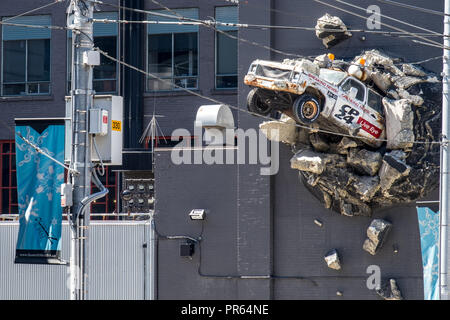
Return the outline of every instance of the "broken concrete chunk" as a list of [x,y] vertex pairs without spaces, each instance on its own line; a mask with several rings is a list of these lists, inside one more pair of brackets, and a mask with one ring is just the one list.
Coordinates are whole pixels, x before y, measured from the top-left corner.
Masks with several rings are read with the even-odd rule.
[[369,50],[371,51],[366,51],[361,55],[354,58],[353,62],[357,62],[361,58],[365,59],[366,63],[365,65],[367,69],[373,72],[377,70],[380,66],[385,70],[390,72],[396,76],[405,76],[402,70],[401,70],[394,64],[394,60],[385,55],[380,53],[378,50]]
[[403,64],[402,67],[402,69],[405,74],[405,75],[417,77],[422,77],[426,76],[426,73],[418,68],[410,64]]
[[322,40],[323,43],[326,48],[329,48],[351,37],[353,35],[347,31],[347,27],[340,18],[336,16],[332,16],[327,13],[323,16],[317,20],[317,23],[315,27],[317,37]]
[[296,143],[298,134],[296,125],[294,120],[287,116],[283,115],[278,121],[267,121],[260,124],[259,126],[261,130],[268,140],[281,142],[286,144],[293,145]]
[[319,133],[312,133],[309,138],[311,143],[315,150],[316,151],[320,152],[324,152],[328,151],[330,147],[327,142],[323,139]]
[[364,174],[369,174],[367,175],[373,176],[377,174],[382,162],[382,157],[380,153],[376,152],[369,151],[366,149],[351,149],[347,156],[347,163],[358,171]]
[[326,254],[324,258],[329,268],[336,270],[340,270],[341,269],[341,265],[339,255],[336,249],[333,249]]
[[409,100],[411,103],[412,104],[416,106],[420,106],[423,105],[424,101],[422,97],[417,95],[413,95],[409,93],[405,90],[403,89],[399,89],[398,92],[400,98]]
[[396,153],[392,152],[386,154],[383,158],[382,166],[379,172],[381,189],[384,192],[388,192],[392,185],[396,182],[409,174],[411,167],[407,165],[401,155],[406,153]]
[[380,179],[378,176],[370,177],[366,176],[362,176],[358,178],[358,179],[354,184],[354,186],[356,191],[364,202],[370,202],[376,194],[380,188]]
[[387,149],[409,149],[413,146],[414,136],[414,113],[411,107],[410,101],[403,99],[394,101],[383,97],[382,101],[386,119],[386,125]]
[[396,280],[391,278],[389,281],[385,282],[382,283],[379,289],[376,290],[376,293],[385,300],[403,300],[403,298],[400,290],[396,282]]
[[385,241],[390,229],[392,225],[391,223],[385,220],[381,219],[374,219],[369,226],[366,233],[368,238],[365,241],[363,245],[363,249],[372,255],[376,254],[382,246]]
[[348,150],[351,148],[355,148],[359,146],[359,143],[347,137],[343,137],[342,139],[337,146],[336,151],[340,154],[344,154],[344,155],[348,154]]
[[412,86],[425,81],[425,80],[416,77],[406,76],[399,76],[395,77],[392,77],[392,81],[393,81],[395,86],[400,89],[407,89]]
[[291,158],[291,168],[313,173],[318,174],[322,174],[326,168],[326,164],[330,162],[331,159],[327,155],[314,152],[310,150],[301,150]]
[[388,74],[380,72],[381,71],[374,71],[376,72],[371,72],[369,76],[370,78],[375,84],[379,89],[386,93],[387,93],[392,83]]
[[296,67],[297,67],[310,73],[312,73],[316,75],[319,75],[320,73],[320,67],[316,64],[310,61],[311,60],[302,59],[296,63]]

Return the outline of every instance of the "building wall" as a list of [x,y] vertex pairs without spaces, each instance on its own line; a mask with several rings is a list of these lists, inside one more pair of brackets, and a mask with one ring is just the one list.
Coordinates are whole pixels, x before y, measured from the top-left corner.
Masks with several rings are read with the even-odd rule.
[[[216,261],[228,279],[202,277],[196,272],[199,259],[198,247],[191,260],[179,258],[178,243],[167,241],[159,252],[159,299],[189,297],[201,299],[220,297],[238,299],[379,299],[376,293],[366,287],[366,268],[371,265],[379,265],[383,279],[395,278],[405,299],[423,299],[423,287],[419,232],[415,204],[407,204],[375,211],[372,218],[355,217],[345,217],[327,209],[307,191],[299,179],[298,171],[291,169],[289,163],[292,153],[286,146],[280,146],[280,171],[274,176],[260,176],[258,165],[173,165],[167,151],[157,153],[155,178],[157,196],[156,209],[161,228],[172,234],[194,234],[199,227],[185,217],[189,210],[200,204],[210,211],[204,225],[204,233],[212,236],[202,237],[201,248],[212,246],[210,237],[220,237],[216,220],[223,217],[217,213],[226,208],[228,222],[220,225],[221,242],[215,242],[214,250],[208,253],[202,252],[202,261]],[[351,58],[367,49],[378,48],[395,57],[403,57],[406,62],[418,61],[442,55],[441,49],[415,44],[410,39],[370,33],[359,34],[327,51],[312,31],[290,30],[240,29],[239,37],[259,44],[239,43],[239,107],[245,108],[248,88],[241,83],[251,61],[258,58],[277,60],[292,57],[264,49],[261,45],[290,53],[308,56],[332,52],[339,58]],[[340,16],[350,29],[367,29],[365,20],[314,2],[286,0],[250,0],[240,4],[240,22],[267,25],[292,25],[314,27],[317,19],[326,13]],[[365,8],[372,4],[381,6],[381,13],[432,29],[438,32],[442,31],[442,19],[419,12],[371,1],[348,1]],[[384,248],[374,257],[362,250],[367,228],[373,218],[384,218],[392,222],[393,227]],[[341,253],[343,269],[338,271],[328,269],[323,256],[334,247]],[[242,128],[256,128],[262,120],[238,111],[235,115],[236,126]],[[416,0],[407,4],[443,11],[442,4]],[[439,73],[441,68],[440,59],[422,65],[427,69]],[[381,18],[383,22],[411,31],[418,30]],[[257,276],[270,275],[275,279],[243,279],[242,276]],[[436,189],[424,200],[438,200],[438,194]],[[369,16],[363,11],[339,5],[364,16]],[[323,221],[322,229],[314,223],[314,218]],[[236,189],[231,192],[229,186],[234,184]],[[344,295],[338,296],[336,291],[341,291]],[[394,254],[394,245],[399,251]],[[206,265],[205,269],[215,270]],[[383,27],[383,31],[391,30]]]
[[[189,220],[188,214],[191,209],[204,208],[210,210],[203,224],[201,248],[197,245],[192,259],[180,257],[180,240],[160,239],[158,258],[158,298],[163,299],[370,299],[377,299],[376,294],[365,287],[367,265],[380,265],[383,277],[395,277],[406,299],[423,299],[422,273],[417,215],[413,204],[375,211],[374,216],[391,220],[394,226],[384,249],[374,258],[361,249],[369,219],[344,217],[324,209],[322,204],[315,200],[298,179],[298,172],[289,168],[290,149],[280,146],[280,172],[274,176],[260,176],[258,165],[173,165],[168,151],[159,151],[156,157],[156,224],[160,235],[181,235],[198,236],[202,231],[202,222]],[[440,49],[412,43],[408,38],[391,37],[366,33],[364,41],[359,33],[331,50],[325,49],[312,31],[255,29],[243,29],[239,33],[240,38],[294,54],[317,55],[331,51],[339,58],[353,57],[364,49],[381,48],[391,55],[405,58],[409,62],[443,55]],[[314,26],[317,18],[327,13],[340,16],[350,28],[367,29],[364,20],[311,1],[281,0],[248,0],[240,5],[240,22],[259,24]],[[52,31],[52,95],[48,97],[1,98],[2,119],[12,126],[14,117],[63,116],[65,86],[66,36],[64,32]],[[288,57],[246,42],[239,43],[239,80],[238,96],[233,92],[222,93],[214,90],[214,32],[200,27],[200,83],[198,93],[211,96],[218,100],[245,108],[248,89],[241,83],[251,61],[256,58],[279,60]],[[192,129],[198,106],[211,103],[180,92],[168,93],[145,93],[144,110],[146,116],[155,113],[166,116],[158,120],[166,136],[177,127]],[[377,2],[352,0],[351,2],[365,8],[371,4],[380,5],[382,13],[417,24],[441,32],[443,19]],[[163,3],[172,8],[200,7],[200,18],[214,16],[214,6],[229,3],[224,1],[199,2],[170,0]],[[9,1],[0,3],[1,15],[13,15],[43,5],[44,1]],[[330,248],[337,248],[343,255],[343,271],[335,272],[326,268],[323,256]],[[261,120],[245,113],[234,111],[236,126],[242,128],[256,128]],[[54,24],[65,25],[65,17],[60,4],[40,13],[52,13]],[[414,0],[410,4],[442,11],[443,3]],[[433,71],[440,72],[441,61],[437,60],[423,65]],[[0,139],[13,139],[11,132],[4,128],[0,130]],[[314,218],[321,220],[325,225],[320,229],[313,223]],[[366,16],[365,11],[338,5]],[[146,1],[147,9],[160,8]],[[398,245],[399,252],[394,255],[392,247]],[[428,199],[437,200],[435,191]],[[269,276],[292,278],[264,279]],[[344,292],[342,298],[336,295],[337,290]],[[418,31],[410,27],[400,26],[411,31]],[[382,18],[382,22],[398,25]]]
[[[52,87],[51,94],[47,96],[9,97],[0,97],[0,107],[2,111],[2,119],[9,128],[2,124],[0,126],[0,139],[13,139],[14,118],[21,117],[64,117],[64,97],[66,93],[67,66],[66,62],[67,42],[66,31],[52,30],[51,39],[51,77]],[[158,119],[161,128],[166,136],[170,135],[175,128],[185,128],[194,122],[196,109],[203,104],[214,104],[213,102],[200,98],[195,98],[191,95],[182,91],[175,91],[171,92],[144,92],[144,129],[154,112],[165,117]],[[212,29],[199,28],[199,85],[196,92],[230,104],[236,104],[237,90],[215,90],[215,33]],[[215,15],[215,7],[230,5],[226,1],[218,0],[199,3],[198,1],[163,1],[164,4],[171,8],[199,8],[199,19],[209,19]],[[16,15],[49,3],[43,0],[21,1],[15,1],[7,0],[0,3],[1,17]],[[52,25],[66,26],[66,4],[58,4],[38,11],[32,14],[47,14],[52,16]],[[145,4],[145,10],[163,9],[147,0]],[[100,8],[105,11],[114,11],[118,9],[105,5]],[[119,4],[119,0],[109,0],[110,3]],[[145,51],[137,54],[146,55]],[[124,128],[131,131],[133,128]]]

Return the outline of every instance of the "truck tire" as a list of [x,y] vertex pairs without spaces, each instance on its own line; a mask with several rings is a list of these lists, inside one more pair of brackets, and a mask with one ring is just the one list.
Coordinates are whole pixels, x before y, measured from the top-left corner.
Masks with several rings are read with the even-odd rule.
[[265,104],[258,93],[259,93],[261,89],[257,88],[253,88],[248,94],[247,99],[247,107],[250,112],[262,115],[267,115],[272,111],[271,107]]
[[294,100],[293,107],[293,113],[297,121],[301,123],[308,124],[312,123],[317,120],[321,110],[320,100],[314,96],[307,94],[305,94],[298,97]]

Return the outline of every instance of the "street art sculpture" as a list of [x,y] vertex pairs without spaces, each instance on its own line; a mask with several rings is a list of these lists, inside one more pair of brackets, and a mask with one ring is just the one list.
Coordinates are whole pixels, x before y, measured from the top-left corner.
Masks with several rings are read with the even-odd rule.
[[278,62],[256,60],[251,64],[244,82],[251,87],[247,100],[249,112],[263,116],[281,114],[279,120],[267,121],[260,124],[261,129],[271,140],[271,129],[279,129],[278,141],[291,145],[294,155],[291,161],[291,167],[299,170],[299,175],[305,186],[329,208],[347,216],[371,216],[373,209],[414,201],[424,196],[439,184],[439,170],[441,99],[441,84],[436,76],[411,64],[403,63],[375,50],[364,52],[350,61],[337,61],[332,54],[319,56],[313,61],[303,59]]

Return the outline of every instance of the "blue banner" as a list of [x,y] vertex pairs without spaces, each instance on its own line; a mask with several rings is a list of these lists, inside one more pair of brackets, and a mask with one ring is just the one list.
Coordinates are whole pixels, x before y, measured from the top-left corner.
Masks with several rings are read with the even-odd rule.
[[435,213],[430,209],[417,207],[420,234],[421,250],[422,255],[423,271],[424,295],[424,300],[439,300],[439,283],[438,285],[439,274],[439,212]]
[[[15,263],[60,264],[62,209],[60,203],[60,187],[64,180],[64,168],[46,156],[38,152],[32,145],[36,146],[44,152],[59,161],[64,163],[64,125],[50,125],[37,122],[31,125],[19,125],[16,120],[16,166],[19,215],[19,231],[16,249],[16,256]],[[29,143],[25,142],[20,136],[24,137]]]

